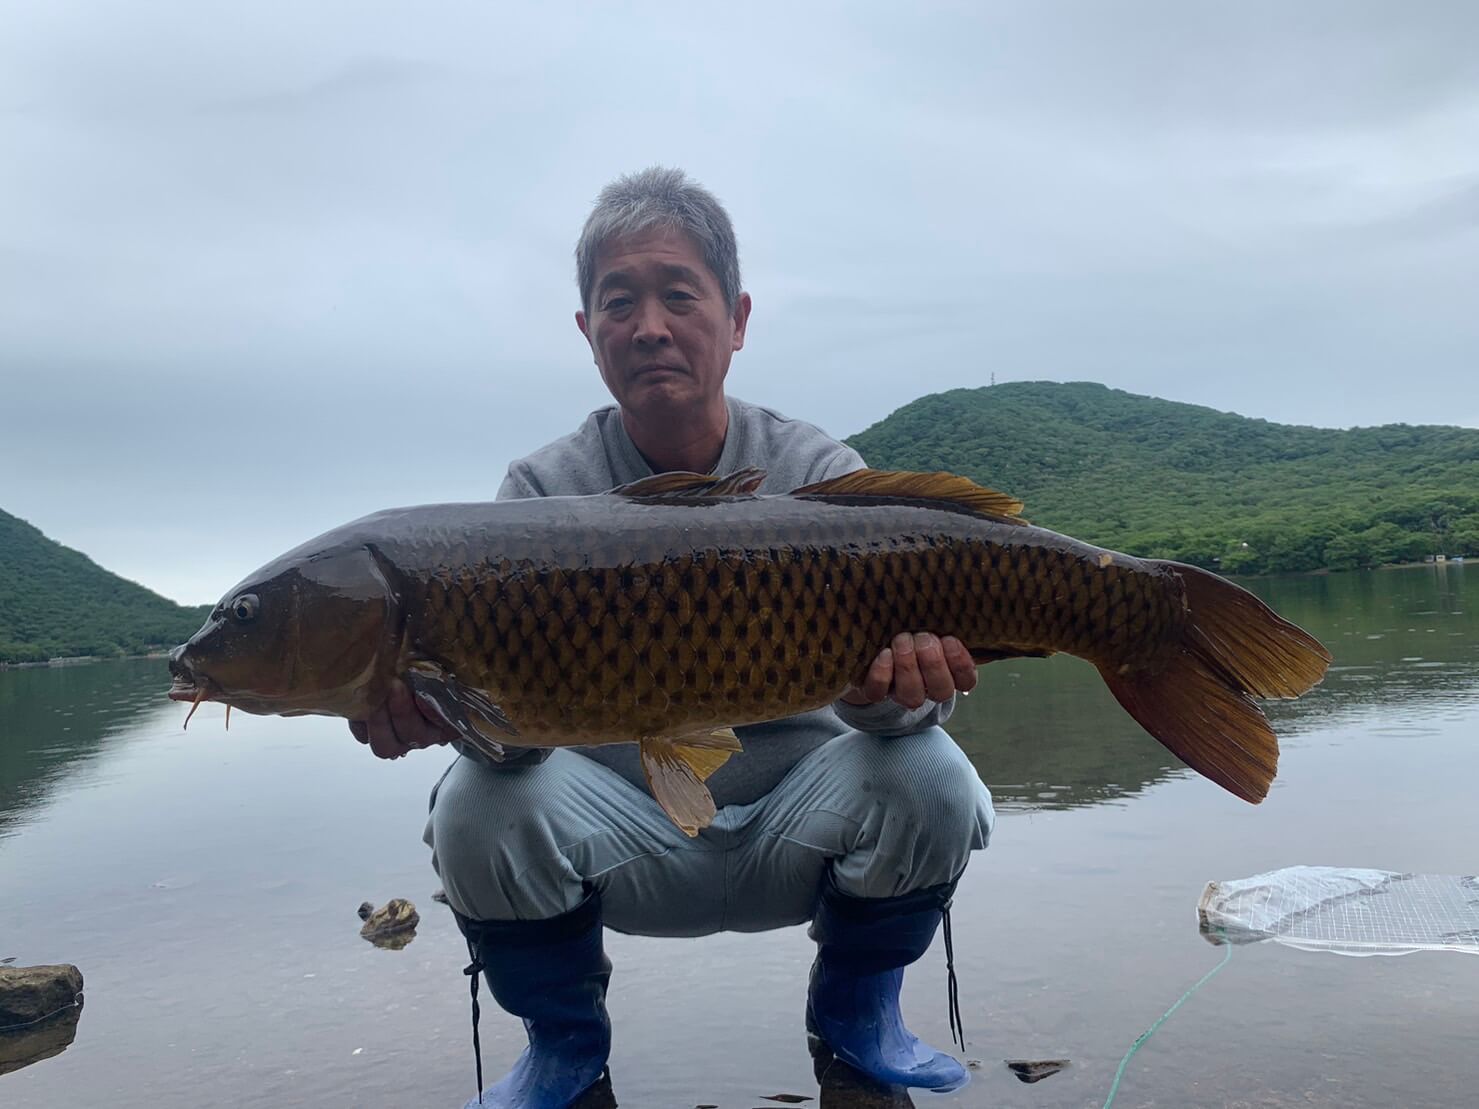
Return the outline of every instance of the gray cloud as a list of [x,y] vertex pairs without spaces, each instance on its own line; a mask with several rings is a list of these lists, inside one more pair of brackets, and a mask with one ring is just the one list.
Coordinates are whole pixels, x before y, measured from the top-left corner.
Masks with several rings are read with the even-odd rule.
[[735,218],[756,316],[731,378],[734,390],[849,434],[925,391],[1023,378],[1080,379],[1295,423],[1479,422],[1476,195],[1479,178],[1479,9],[1473,5],[1084,3],[992,5],[752,5],[741,11],[642,6],[606,12],[477,5],[94,5],[58,2],[10,12],[0,53],[0,467],[0,504],[106,564],[182,600],[205,601],[279,549],[355,514],[393,503],[491,496],[507,462],[570,428],[606,398],[575,328],[571,246],[591,199],[612,175],[655,162],[683,165],[725,198]]

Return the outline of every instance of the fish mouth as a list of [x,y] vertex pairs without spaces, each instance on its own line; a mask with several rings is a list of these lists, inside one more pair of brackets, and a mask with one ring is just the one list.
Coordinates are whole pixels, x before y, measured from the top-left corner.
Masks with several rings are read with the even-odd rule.
[[199,700],[211,700],[216,691],[209,679],[175,676],[167,693],[169,700],[184,702],[195,702]]
[[203,675],[197,674],[186,658],[186,647],[182,646],[176,648],[169,656],[169,666],[172,682],[167,694],[171,700],[195,702],[209,697],[213,683]]
[[166,696],[173,701],[191,703],[191,708],[185,719],[183,727],[187,728],[190,720],[202,701],[215,699],[220,690],[206,675],[196,673],[184,657],[183,645],[171,654],[168,665],[173,679]]

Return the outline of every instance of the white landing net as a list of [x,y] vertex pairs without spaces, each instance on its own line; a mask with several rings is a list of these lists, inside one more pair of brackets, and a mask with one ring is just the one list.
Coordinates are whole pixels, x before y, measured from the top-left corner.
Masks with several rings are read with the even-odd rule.
[[1397,955],[1420,951],[1455,951],[1479,954],[1479,879],[1474,876],[1410,874],[1364,869],[1295,866],[1246,878],[1208,883],[1197,908],[1202,932],[1211,943],[1248,943],[1269,940],[1302,949],[1328,951],[1350,955]]

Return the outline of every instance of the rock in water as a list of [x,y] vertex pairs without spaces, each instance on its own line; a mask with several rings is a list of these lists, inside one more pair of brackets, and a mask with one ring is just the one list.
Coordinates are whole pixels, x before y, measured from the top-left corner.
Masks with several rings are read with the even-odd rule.
[[370,913],[360,931],[361,936],[378,946],[397,950],[402,948],[414,939],[415,929],[419,922],[419,915],[413,903],[406,899],[393,898],[383,907]]
[[27,967],[0,966],[0,1076],[58,1054],[73,1042],[81,1010],[83,979],[77,967],[70,965],[47,965]]
[[1006,1065],[1022,1083],[1035,1083],[1067,1068],[1072,1064],[1066,1059],[1051,1059],[1049,1060],[1007,1060]]
[[32,1023],[74,1007],[80,1006],[83,984],[81,973],[77,967],[69,964],[21,967],[11,966],[0,967],[0,1031]]

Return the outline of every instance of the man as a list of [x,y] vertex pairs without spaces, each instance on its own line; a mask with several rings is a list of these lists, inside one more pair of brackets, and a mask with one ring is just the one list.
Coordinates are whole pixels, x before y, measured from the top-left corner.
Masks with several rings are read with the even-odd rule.
[[[745,748],[707,781],[719,810],[713,824],[691,840],[673,825],[646,789],[634,744],[522,752],[495,766],[467,748],[434,789],[426,837],[448,898],[497,1002],[525,1021],[530,1044],[507,1077],[482,1093],[483,1106],[552,1109],[573,1103],[604,1071],[611,1039],[603,1000],[611,967],[602,950],[602,927],[655,936],[699,936],[722,930],[759,931],[808,921],[819,948],[808,989],[807,1026],[837,1056],[878,1081],[947,1091],[966,1083],[962,1065],[909,1034],[898,1011],[902,971],[928,948],[971,851],[986,846],[994,820],[989,794],[965,756],[941,729],[957,694],[975,686],[976,670],[963,644],[916,628],[880,652],[863,681],[828,709],[737,730]],[[863,467],[860,456],[813,427],[725,395],[730,357],[743,346],[752,300],[741,288],[735,240],[728,216],[713,196],[675,170],[651,169],[608,185],[585,224],[576,252],[582,307],[575,320],[616,403],[592,414],[576,432],[511,465],[499,498],[595,494],[661,471],[729,472],[751,465],[769,472],[762,492],[780,492]],[[450,739],[400,686],[382,711],[350,727],[383,758]]]

